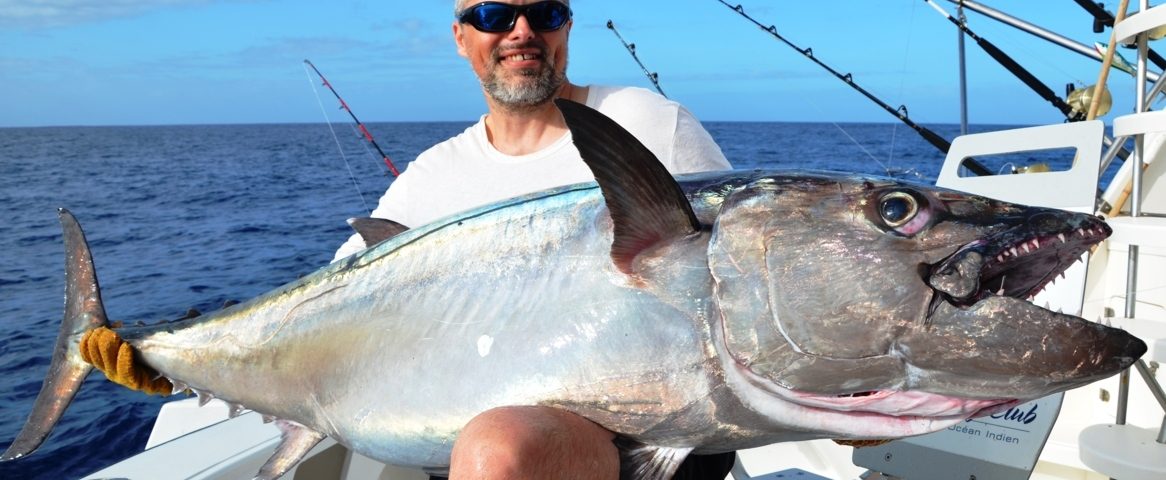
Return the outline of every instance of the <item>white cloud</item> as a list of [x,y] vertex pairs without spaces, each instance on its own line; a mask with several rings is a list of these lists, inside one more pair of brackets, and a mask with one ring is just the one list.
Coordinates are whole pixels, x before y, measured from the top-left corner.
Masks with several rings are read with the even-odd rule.
[[0,25],[32,29],[98,22],[110,19],[139,15],[145,12],[177,6],[210,4],[215,0],[103,0],[99,1],[85,0],[0,0]]

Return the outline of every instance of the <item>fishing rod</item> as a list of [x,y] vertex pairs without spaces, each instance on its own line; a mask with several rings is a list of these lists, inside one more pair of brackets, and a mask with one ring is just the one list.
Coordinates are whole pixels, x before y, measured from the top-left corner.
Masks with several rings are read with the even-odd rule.
[[635,43],[630,44],[626,42],[615,27],[613,21],[609,19],[606,24],[607,28],[611,30],[617,37],[630,54],[635,61],[640,67],[659,93],[663,96],[667,98],[667,95],[662,90],[658,81],[658,74],[655,72],[650,72],[639,59],[635,51]]
[[[1058,34],[972,0],[948,0],[949,3],[955,4],[971,10],[997,21],[1079,54],[1098,61],[1103,61],[1106,46],[1098,44],[1096,48],[1088,46]],[[1156,82],[1159,78],[1158,73],[1147,72],[1148,79]],[[1128,70],[1122,69],[1128,73],[1133,74],[1132,67]]]
[[[1087,57],[1103,62],[1105,52],[1100,48],[1092,48],[1030,23],[972,0],[948,0],[949,2],[961,7],[970,9],[987,17],[1050,42],[1056,45]],[[1129,153],[1123,146],[1128,138],[1120,137],[1113,139],[1108,136],[1103,136],[1103,141],[1108,148],[1102,162],[1102,172],[1116,158],[1128,159]],[[1149,72],[1148,77],[1159,82],[1150,97],[1156,97],[1162,90],[1162,77]],[[1115,55],[1114,60],[1116,66],[1120,55]],[[1130,71],[1119,67],[1124,71]]]
[[922,0],[943,16],[964,33],[974,40],[986,53],[1035,92],[1039,96],[1049,102],[1063,114],[1070,121],[1084,120],[1085,113],[1071,106],[1062,99],[1050,88],[1012,58],[990,42],[976,34],[963,22],[956,19],[931,0]]
[[305,59],[304,63],[308,66],[318,75],[322,82],[322,85],[327,87],[333,94],[340,103],[340,108],[348,113],[358,128],[364,139],[372,145],[381,156],[390,173],[395,177],[399,175],[399,172],[390,159],[388,155],[384,153],[364,124],[360,121],[335,89],[326,78],[316,67],[310,60]]
[[[1093,29],[1094,33],[1101,33],[1105,27],[1113,27],[1116,19],[1114,15],[1105,9],[1103,5],[1089,0],[1073,0],[1081,7],[1094,17]],[[1148,59],[1154,63],[1159,69],[1166,70],[1166,59],[1153,50],[1148,50]]]
[[[723,0],[716,0],[737,13],[771,35],[776,39],[797,51],[845,83],[901,121],[920,135],[928,142],[945,154],[950,150],[950,143],[933,131],[915,123],[909,118],[906,106],[902,105],[896,109],[887,104],[853,81],[853,77],[851,73],[842,74],[815,57],[811,48],[801,48],[779,34],[774,25],[766,26],[747,14],[741,5],[731,5]],[[974,159],[968,158],[963,163],[971,172],[981,176],[992,175],[991,171]]]

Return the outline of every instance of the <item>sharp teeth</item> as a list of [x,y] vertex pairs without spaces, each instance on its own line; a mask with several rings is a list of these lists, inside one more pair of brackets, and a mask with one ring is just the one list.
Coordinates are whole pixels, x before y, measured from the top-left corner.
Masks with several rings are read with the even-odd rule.
[[1003,262],[1004,260],[1004,256],[1003,254],[999,254],[996,258],[998,262]]
[[1067,240],[1064,234],[1059,232],[1058,237],[1062,243],[1067,243]]
[[1086,233],[1084,229],[1082,228],[1081,228],[1077,231],[1082,237],[1086,236]]
[[1033,249],[1038,249],[1040,248],[1040,244],[1038,240],[1034,239],[1032,242]]
[[1031,250],[1028,244],[1026,243],[1024,244],[1022,244],[1022,248],[1026,254],[1029,253],[1031,253]]
[[1011,247],[1009,251],[1013,257],[1018,255],[1018,252],[1016,248],[1015,247]]

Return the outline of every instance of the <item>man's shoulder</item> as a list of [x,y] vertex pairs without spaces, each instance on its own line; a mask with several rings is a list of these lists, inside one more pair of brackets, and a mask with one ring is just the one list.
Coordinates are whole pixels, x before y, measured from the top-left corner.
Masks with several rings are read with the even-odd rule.
[[602,112],[606,109],[617,109],[635,111],[662,109],[674,109],[678,107],[678,103],[650,90],[638,87],[620,86],[590,85],[591,106]]

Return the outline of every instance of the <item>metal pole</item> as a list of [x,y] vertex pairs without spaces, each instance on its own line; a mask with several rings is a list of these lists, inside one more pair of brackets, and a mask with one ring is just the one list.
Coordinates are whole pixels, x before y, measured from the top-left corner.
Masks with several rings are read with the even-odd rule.
[[[958,36],[959,69],[960,91],[960,115],[961,135],[968,134],[967,83],[966,74],[965,49],[965,32],[961,29],[957,29]],[[961,3],[957,8],[958,17],[961,24],[966,22],[966,18]]]
[[1166,416],[1163,416],[1163,428],[1158,429],[1158,443],[1162,444],[1166,444]]
[[[1138,52],[1136,82],[1136,101],[1135,105],[1137,114],[1147,111],[1145,103],[1147,72],[1146,57],[1148,49],[1146,34],[1139,34],[1137,38],[1137,46]],[[1142,168],[1144,161],[1144,135],[1137,135],[1135,139],[1135,161],[1132,182],[1131,217],[1138,217],[1141,213]],[[1148,8],[1148,0],[1141,0],[1139,12],[1145,12]],[[1131,253],[1135,262],[1137,253],[1134,249]]]
[[[1125,318],[1134,318],[1136,313],[1137,273],[1139,249],[1138,245],[1128,245]],[[1144,135],[1136,135],[1135,139],[1133,176],[1132,180],[1131,219],[1141,215],[1141,189],[1144,146]],[[1146,111],[1145,104],[1147,37],[1140,33],[1137,37],[1138,55],[1136,77],[1135,75],[1136,95],[1135,105],[1137,114]],[[1128,368],[1120,375],[1117,424],[1125,424],[1128,405],[1129,373]],[[1140,0],[1139,13],[1148,9],[1148,0]]]
[[1139,359],[1134,365],[1149,388],[1152,394],[1157,401],[1160,407],[1166,412],[1166,392],[1164,392],[1161,385],[1156,380],[1154,376],[1150,371],[1144,360]]
[[1166,444],[1166,417],[1164,415],[1162,425],[1160,429],[1159,434],[1156,440],[1157,442],[1162,444]]
[[[1103,172],[1107,170],[1129,137],[1124,136],[1118,137],[1111,140],[1107,137],[1103,139],[1108,148],[1102,159],[1099,172]],[[1156,81],[1150,91],[1143,103],[1144,109],[1148,110],[1151,106],[1148,104],[1166,89],[1166,76],[1162,76]]]

